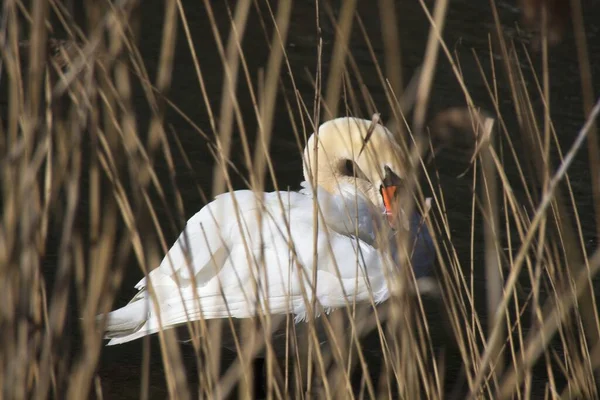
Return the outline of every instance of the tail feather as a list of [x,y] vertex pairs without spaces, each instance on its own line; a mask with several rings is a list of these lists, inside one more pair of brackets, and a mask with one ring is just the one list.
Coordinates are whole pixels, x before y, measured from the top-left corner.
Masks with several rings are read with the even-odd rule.
[[[256,304],[249,302],[242,296],[228,296],[227,303],[222,297],[220,293],[209,296],[203,296],[201,310],[198,309],[198,299],[186,298],[182,303],[178,298],[161,305],[161,313],[160,320],[147,301],[135,301],[122,308],[108,314],[108,322],[105,334],[105,339],[112,339],[106,344],[109,346],[128,342],[157,332],[162,329],[167,329],[184,324],[188,321],[203,319],[238,318],[248,318],[256,315]],[[294,296],[290,299],[286,296],[278,296],[270,299],[269,308],[271,313],[280,314],[294,310],[296,313],[303,309],[304,301],[301,296]]]
[[111,336],[107,333],[104,338],[111,339],[106,345],[109,346],[120,344],[132,341],[134,340],[156,332],[157,331],[149,331],[145,326],[148,324],[143,323],[135,329],[127,332],[121,332],[118,334],[114,334]]
[[149,305],[147,301],[141,301],[141,299],[136,299],[133,301],[121,308],[107,314],[107,322],[105,334],[105,338],[115,338],[129,335],[139,330],[146,322],[149,317]]

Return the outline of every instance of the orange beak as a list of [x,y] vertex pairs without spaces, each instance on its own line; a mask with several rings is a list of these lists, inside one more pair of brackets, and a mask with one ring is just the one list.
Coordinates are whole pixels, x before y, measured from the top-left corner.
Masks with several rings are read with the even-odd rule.
[[394,202],[397,189],[397,186],[393,185],[389,186],[381,186],[381,193],[383,200],[385,208],[385,213],[387,217],[390,224],[393,224],[394,220],[396,216],[396,212]]
[[394,227],[396,218],[400,210],[398,210],[398,205],[396,201],[396,197],[398,193],[398,189],[403,184],[402,179],[387,166],[385,168],[385,176],[383,177],[382,184],[380,188],[380,192],[382,196],[385,208],[385,213],[391,226]]

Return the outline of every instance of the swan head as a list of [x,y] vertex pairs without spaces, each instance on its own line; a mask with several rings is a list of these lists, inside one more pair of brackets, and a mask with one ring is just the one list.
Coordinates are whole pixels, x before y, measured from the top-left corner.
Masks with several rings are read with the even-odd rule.
[[332,194],[353,195],[357,191],[391,219],[395,217],[394,196],[405,175],[405,169],[401,149],[391,133],[385,127],[370,120],[348,117],[342,117],[325,122],[318,128],[318,132],[310,137],[304,152],[304,177],[307,182],[313,182],[316,176],[316,184]]

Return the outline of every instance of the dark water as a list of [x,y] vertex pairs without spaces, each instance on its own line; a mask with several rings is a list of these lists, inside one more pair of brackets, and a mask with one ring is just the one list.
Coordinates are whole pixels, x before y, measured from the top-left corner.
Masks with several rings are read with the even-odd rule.
[[[490,54],[487,35],[495,30],[489,2],[461,0],[451,2],[444,32],[446,42],[459,58],[465,81],[476,104],[492,112],[492,103],[471,50],[480,56],[486,75],[491,76],[490,57],[499,58],[499,54]],[[576,50],[573,36],[568,29],[562,43],[550,49],[551,104],[553,121],[563,148],[568,147],[584,120]],[[199,188],[209,194],[211,189],[213,162],[205,140],[175,112],[167,111],[166,121],[174,127],[193,167],[189,170],[175,149],[176,180],[183,199],[186,217],[190,217],[204,205]],[[468,164],[450,150],[440,155],[437,164],[455,245],[464,264],[469,266],[470,213],[471,181],[469,177],[458,178]],[[289,59],[298,89],[311,110],[314,92],[306,70],[314,75],[317,63],[317,32],[315,22],[315,5],[313,1],[296,1],[294,5],[287,47]],[[139,398],[143,340],[130,343],[103,349],[98,373],[106,399]],[[216,113],[219,109],[223,77],[222,66],[216,48],[206,11],[200,1],[183,1],[211,104]],[[205,132],[211,131],[207,113],[183,30],[179,25],[175,64],[169,98]],[[423,60],[429,25],[418,2],[398,1],[397,7],[402,49],[402,77],[406,83]],[[302,171],[293,133],[284,103],[280,100],[276,112],[271,154],[280,187],[297,188],[302,178]],[[164,2],[146,0],[141,7],[141,31],[139,45],[151,78],[155,76],[161,43]],[[570,172],[587,245],[593,249],[595,241],[590,179],[586,155],[584,150],[577,158]],[[445,108],[465,105],[462,92],[445,57],[440,55],[430,102],[430,117]],[[365,83],[385,122],[389,116],[387,102],[366,44],[356,25],[350,46]],[[269,52],[257,12],[252,9],[243,42],[249,71],[255,82],[261,68],[266,68]],[[594,1],[584,4],[591,67],[595,81],[594,94],[599,96],[600,64],[600,2]],[[358,11],[365,25],[379,62],[383,64],[379,11],[375,1],[359,1]],[[157,339],[151,338],[150,397],[158,399],[168,397]],[[503,25],[519,47],[530,44],[528,34],[519,34],[516,27],[520,17],[514,2],[499,2],[498,7]],[[519,132],[508,83],[501,77],[498,84],[501,112],[510,131]],[[256,125],[251,101],[244,79],[240,76],[238,91],[245,126],[252,143]],[[135,292],[133,286],[143,274],[133,261],[129,267],[114,306],[124,305]],[[334,29],[322,12],[323,66],[326,77],[334,41]],[[135,105],[141,130],[147,130],[149,114],[143,94],[138,88]],[[223,2],[215,1],[213,7],[222,34],[227,37],[229,18]],[[244,165],[238,131],[234,135],[233,162]],[[169,174],[165,161],[160,156],[155,167],[160,177],[166,179]],[[166,240],[171,243],[179,232],[170,224],[164,223]],[[522,66],[529,85],[533,85],[531,68],[524,61]],[[160,218],[167,218],[167,211],[158,200],[155,207]],[[190,369],[194,367],[192,347],[184,356]],[[483,268],[476,272],[477,287],[483,288]],[[541,55],[532,54],[534,65],[541,71]],[[292,98],[292,85],[284,78],[286,94]],[[476,293],[483,313],[485,293]],[[481,252],[476,252],[475,265],[483,265]],[[236,187],[243,188],[243,179],[233,177]],[[508,170],[510,178],[518,178],[516,170]],[[541,101],[534,100],[535,109],[541,110]],[[167,199],[175,198],[167,187]],[[456,367],[460,359],[448,360]]]
[[[479,55],[487,76],[491,76],[490,57],[499,58],[499,54],[489,54],[488,33],[495,29],[488,2],[455,1],[450,6],[444,35],[447,43],[458,56],[465,81],[475,102],[488,110],[493,110],[492,103],[472,53],[472,48]],[[551,82],[551,99],[553,120],[563,146],[569,145],[583,121],[579,74],[573,36],[568,32],[561,45],[551,48],[549,63]],[[210,193],[213,163],[204,140],[174,112],[168,112],[166,120],[174,126],[192,164],[193,171],[188,170],[179,157],[175,156],[178,186],[183,197],[186,216],[190,216],[204,205],[198,188]],[[287,51],[298,90],[311,109],[314,93],[307,71],[314,75],[317,62],[317,42],[314,2],[309,1],[295,2],[288,39]],[[463,200],[471,196],[471,178],[457,178],[466,166],[465,162],[450,150],[437,160],[442,188],[445,194],[454,242],[465,265],[469,265],[470,203]],[[106,398],[138,398],[143,341],[136,342],[104,349],[99,372]],[[218,112],[221,96],[223,74],[205,9],[197,2],[187,1],[184,5],[213,109]],[[179,29],[174,73],[169,97],[206,132],[210,132],[208,117],[184,34]],[[397,2],[402,49],[402,78],[406,83],[422,61],[429,26],[418,2]],[[287,113],[280,100],[276,113],[271,153],[280,187],[297,188],[301,178],[300,160]],[[365,41],[355,26],[350,46],[365,83],[385,121],[389,115],[386,99]],[[448,107],[465,105],[462,92],[445,57],[441,55],[432,91],[429,116]],[[144,2],[140,46],[152,77],[156,67],[161,34],[162,2]],[[586,238],[591,248],[595,242],[593,219],[584,217],[592,215],[590,180],[585,152],[581,153],[570,172]],[[252,10],[243,43],[250,73],[255,82],[259,71],[266,66],[269,54],[257,13]],[[600,3],[586,4],[587,33],[594,77],[600,78]],[[383,65],[383,46],[381,42],[379,11],[371,2],[361,1],[359,10],[379,61]],[[530,39],[526,33],[519,34],[516,28],[520,15],[512,2],[501,2],[498,7],[505,30],[515,41],[518,48],[529,45]],[[164,398],[167,394],[157,340],[152,338],[150,393],[152,398]],[[501,76],[498,85],[501,111],[509,130],[519,131],[511,100],[510,87]],[[238,93],[247,131],[252,135],[256,130],[256,124],[245,82],[240,78]],[[134,292],[132,287],[142,275],[134,263],[129,267],[120,293],[116,301],[117,305],[125,304]],[[323,67],[326,74],[334,41],[334,30],[322,12]],[[221,2],[213,2],[221,33],[227,34],[229,19]],[[243,165],[239,134],[234,132],[234,162]],[[529,85],[533,85],[531,68],[523,60],[522,67]],[[193,352],[183,350],[189,370],[194,371]],[[536,380],[542,395],[545,376],[542,369]],[[484,313],[484,292],[476,293],[480,311]],[[481,268],[476,274],[477,287],[483,288],[483,272]],[[451,371],[460,365],[460,359],[456,356],[449,361]],[[541,71],[540,54],[532,54],[534,65]],[[292,86],[284,78],[286,95],[293,97]],[[142,100],[139,105],[141,126],[144,127],[144,106]],[[167,176],[166,166],[159,161],[158,173]],[[173,239],[179,232],[167,229],[167,239]],[[481,252],[476,252],[475,265],[482,265]],[[237,187],[243,187],[242,179],[233,178]],[[541,112],[541,101],[533,99],[537,110]],[[508,170],[512,178],[517,179],[516,171]],[[225,361],[235,355],[224,353]],[[166,212],[157,205],[159,215]]]

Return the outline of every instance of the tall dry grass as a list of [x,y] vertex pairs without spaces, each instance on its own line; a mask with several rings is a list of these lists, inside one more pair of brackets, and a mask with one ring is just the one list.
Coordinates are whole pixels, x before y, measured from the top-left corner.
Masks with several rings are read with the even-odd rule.
[[[157,265],[171,243],[163,229],[180,230],[191,211],[184,209],[174,158],[191,168],[185,146],[165,116],[167,111],[181,115],[209,147],[214,161],[212,191],[202,195],[208,202],[213,195],[233,189],[232,142],[241,141],[247,186],[260,192],[267,186],[278,187],[269,149],[274,136],[274,114],[284,106],[299,150],[320,123],[340,114],[367,117],[381,111],[405,150],[408,172],[403,207],[424,212],[436,244],[442,307],[455,359],[439,348],[427,305],[410,273],[390,282],[394,294],[383,306],[353,305],[306,324],[294,325],[290,316],[274,317],[267,313],[249,321],[197,321],[186,326],[191,345],[181,347],[175,329],[159,332],[160,353],[169,397],[232,397],[236,386],[239,398],[249,398],[256,392],[254,375],[263,375],[265,397],[406,398],[530,398],[541,383],[547,398],[598,398],[600,343],[594,280],[600,266],[600,252],[588,253],[581,218],[600,220],[598,141],[595,123],[600,107],[594,96],[580,2],[571,1],[585,117],[579,132],[559,133],[573,136],[573,143],[563,150],[554,127],[549,90],[552,79],[548,69],[550,18],[542,11],[540,52],[544,61],[529,86],[521,65],[536,69],[527,50],[505,37],[494,0],[490,2],[496,30],[490,33],[490,53],[501,53],[499,61],[474,53],[493,108],[484,110],[473,100],[458,60],[444,40],[449,1],[419,2],[430,25],[422,66],[404,88],[394,1],[379,0],[385,61],[381,66],[372,45],[377,33],[369,32],[354,2],[314,2],[317,63],[307,74],[313,86],[311,102],[299,90],[286,45],[294,3],[241,0],[226,8],[230,24],[224,37],[211,1],[199,3],[208,18],[224,77],[218,111],[209,95],[203,62],[190,29],[189,8],[179,1],[165,1],[157,69],[151,78],[139,49],[140,1],[86,2],[86,30],[80,28],[64,3],[54,0],[4,1],[0,30],[1,78],[8,99],[1,115],[2,215],[0,234],[0,382],[2,398],[104,398],[103,376],[97,369],[104,343],[96,316],[112,309],[127,265],[137,264],[145,274]],[[470,232],[455,232],[436,165],[443,147],[458,139],[469,146],[465,176],[472,188]],[[198,86],[187,89],[201,91],[211,130],[205,132],[169,98],[178,33],[182,34],[192,59]],[[464,107],[445,111],[434,118],[427,117],[436,69],[442,60],[449,64],[464,96]],[[387,102],[383,111],[373,100],[349,45],[352,32],[364,37]],[[595,215],[580,215],[568,170],[587,146]],[[269,57],[258,80],[252,79],[242,41],[247,27],[257,15],[264,28]],[[139,398],[151,398],[151,342],[144,338]],[[498,85],[508,85],[518,125],[510,126],[501,111]],[[323,66],[322,24],[333,26],[335,40],[327,70]],[[237,358],[223,369],[220,348],[226,335],[232,336]],[[146,129],[134,107],[133,87],[140,85],[148,111]],[[248,84],[252,107],[245,110],[235,90],[242,80]],[[456,386],[447,380],[447,364],[457,361],[461,368]],[[456,249],[458,234],[471,237],[469,248]],[[477,288],[474,277],[484,268],[486,288]],[[167,180],[154,169],[158,159],[167,165]],[[256,355],[265,357],[264,370],[254,370]],[[535,378],[539,364],[545,368],[543,382]],[[373,374],[373,348],[381,368]],[[246,131],[248,119],[258,127],[255,133]],[[169,221],[162,221],[157,206],[169,215]],[[485,256],[480,265],[474,254],[480,250]],[[284,350],[271,338],[277,331]],[[55,32],[62,32],[65,41],[54,40]],[[544,105],[541,114],[533,104],[539,100]],[[308,315],[320,310],[314,300]],[[488,312],[478,312],[483,301]],[[184,362],[192,354],[193,366]]]

